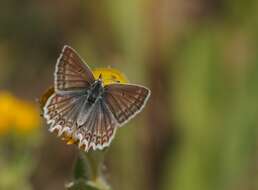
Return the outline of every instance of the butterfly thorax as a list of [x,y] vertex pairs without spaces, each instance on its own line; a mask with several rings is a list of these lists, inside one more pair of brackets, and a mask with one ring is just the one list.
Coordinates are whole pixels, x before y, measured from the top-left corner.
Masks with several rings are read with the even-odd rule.
[[88,91],[88,98],[87,100],[90,105],[94,104],[97,99],[98,98],[103,94],[104,90],[104,88],[101,80],[96,80],[95,83],[92,84],[90,89]]

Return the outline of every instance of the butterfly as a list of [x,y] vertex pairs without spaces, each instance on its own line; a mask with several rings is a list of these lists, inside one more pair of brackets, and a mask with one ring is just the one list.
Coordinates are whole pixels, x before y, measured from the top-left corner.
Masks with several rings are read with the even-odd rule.
[[75,50],[66,45],[63,49],[57,61],[54,76],[54,92],[47,100],[43,108],[43,115],[47,122],[47,124],[50,124],[49,131],[58,133],[58,136],[67,136],[78,142],[78,146],[85,151],[100,149],[109,146],[116,132],[117,128],[121,127],[143,109],[150,95],[150,90],[147,88],[139,85],[129,84],[115,83],[104,85],[101,75],[101,73],[98,79],[95,79],[91,70],[87,64],[83,61]]

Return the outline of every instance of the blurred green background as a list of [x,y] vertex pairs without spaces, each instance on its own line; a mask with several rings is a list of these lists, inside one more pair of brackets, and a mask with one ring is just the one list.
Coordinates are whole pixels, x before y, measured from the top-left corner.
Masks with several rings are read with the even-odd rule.
[[[258,1],[254,0],[137,0],[124,1],[116,0],[72,0],[1,0],[0,7],[0,110],[6,114],[0,114],[0,130],[24,124],[10,120],[21,116],[14,105],[21,100],[38,109],[27,114],[33,130],[3,132],[0,136],[0,190],[32,189],[39,190],[55,190],[64,189],[64,183],[71,180],[73,163],[78,151],[76,146],[67,145],[48,132],[43,118],[31,119],[31,114],[38,115],[40,110],[35,100],[53,83],[53,75],[55,64],[63,45],[68,44],[78,51],[91,68],[111,66],[120,70],[126,75],[130,82],[145,85],[152,90],[152,95],[143,112],[124,127],[119,130],[107,154],[105,174],[115,190],[258,190],[258,102]],[[20,108],[22,113],[28,108]]]

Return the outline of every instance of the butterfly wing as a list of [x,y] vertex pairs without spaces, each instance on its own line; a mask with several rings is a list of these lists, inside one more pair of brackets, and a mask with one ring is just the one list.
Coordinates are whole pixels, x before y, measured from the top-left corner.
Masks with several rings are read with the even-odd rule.
[[141,111],[148,99],[150,94],[150,90],[144,87],[136,85],[126,84],[112,84],[105,86],[104,91],[104,96],[103,94],[104,99],[110,110],[119,124],[121,126],[132,118],[138,113]]
[[81,92],[75,92],[71,94],[62,95],[55,93],[51,96],[50,96],[45,105],[43,109],[45,119],[46,119],[48,124],[52,124],[51,125],[49,129],[51,132],[56,131],[57,131],[59,136],[61,136],[66,131],[67,135],[71,135],[73,131],[76,127],[76,121],[75,123],[78,114],[81,108],[82,103],[86,100],[86,97],[81,94]]
[[87,152],[90,148],[97,149],[102,149],[110,144],[116,132],[117,126],[120,126],[137,114],[144,106],[150,94],[150,90],[141,86],[125,84],[111,84],[104,87],[104,94],[92,105],[85,110],[85,118],[77,120],[78,116],[82,110],[83,106],[88,106],[84,103],[87,101],[87,95],[85,90],[91,86],[95,81],[94,77],[90,69],[73,49],[68,46],[65,46],[56,64],[55,77],[55,92],[47,101],[43,109],[44,111],[44,116],[46,119],[48,124],[51,124],[50,131],[57,131],[59,136],[65,132],[68,136],[72,136],[79,141],[79,146],[84,148]]
[[62,93],[69,92],[77,90],[82,90],[86,88],[89,88],[91,84],[95,81],[94,77],[90,69],[87,65],[72,48],[68,46],[64,46],[56,65],[55,75],[55,91],[59,93]]
[[87,152],[90,148],[97,149],[102,149],[110,144],[115,134],[117,127],[116,127],[118,124],[112,114],[103,100],[104,99],[100,99],[96,101],[96,102],[89,110],[85,115],[86,119],[85,123],[78,128],[75,133],[76,138],[79,139],[80,143],[79,142],[79,147],[83,147]]

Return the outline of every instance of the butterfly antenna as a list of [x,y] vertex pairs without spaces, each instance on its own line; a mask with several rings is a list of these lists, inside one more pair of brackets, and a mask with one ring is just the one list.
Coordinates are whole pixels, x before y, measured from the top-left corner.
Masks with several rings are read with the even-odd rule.
[[99,78],[101,81],[102,79],[102,73],[100,73]]

